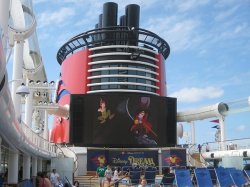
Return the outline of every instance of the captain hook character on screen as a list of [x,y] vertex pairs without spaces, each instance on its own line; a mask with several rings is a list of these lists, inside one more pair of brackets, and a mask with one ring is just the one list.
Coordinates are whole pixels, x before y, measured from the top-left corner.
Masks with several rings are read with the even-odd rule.
[[158,137],[156,133],[154,132],[152,128],[152,124],[148,121],[148,117],[149,113],[143,110],[142,110],[134,117],[134,121],[132,126],[130,129],[130,130],[134,135],[139,145],[140,144],[151,144],[155,145],[157,144],[155,140]]
[[100,97],[100,101],[98,111],[101,114],[98,116],[98,120],[100,124],[104,124],[107,120],[110,120],[114,118],[115,114],[111,114],[111,112],[108,108],[107,110],[106,101],[101,98]]

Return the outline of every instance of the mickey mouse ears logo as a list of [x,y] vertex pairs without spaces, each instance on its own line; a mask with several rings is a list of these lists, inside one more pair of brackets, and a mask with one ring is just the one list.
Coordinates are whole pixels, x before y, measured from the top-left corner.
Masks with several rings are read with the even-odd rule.
[[179,165],[181,161],[181,160],[178,156],[174,155],[172,155],[170,156],[165,158],[164,160],[170,165]]
[[91,159],[95,164],[95,165],[106,164],[107,161],[105,156],[103,155],[99,155],[97,156],[96,156]]

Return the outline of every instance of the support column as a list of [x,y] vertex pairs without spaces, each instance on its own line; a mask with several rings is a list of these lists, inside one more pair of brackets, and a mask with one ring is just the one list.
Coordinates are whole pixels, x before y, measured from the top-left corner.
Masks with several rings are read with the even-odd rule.
[[162,150],[160,147],[158,150],[158,159],[159,171],[160,176],[162,173]]
[[15,42],[13,58],[13,71],[12,80],[13,80],[11,92],[16,115],[17,119],[21,119],[21,96],[17,94],[16,93],[16,89],[20,86],[22,82],[21,81],[23,77],[22,69],[23,67],[23,52],[24,42],[22,41],[20,42]]
[[225,128],[224,119],[225,119],[222,115],[220,118],[219,116],[220,131],[220,149],[221,151],[225,150]]
[[8,160],[8,176],[7,183],[10,184],[14,184],[14,185],[18,184],[18,152],[15,152],[9,151]]
[[27,97],[26,97],[25,112],[25,121],[26,125],[30,127],[31,129],[32,127],[32,122],[33,106],[33,92],[30,88],[30,95],[29,93]]
[[43,138],[47,140],[48,140],[48,114],[47,110],[45,110],[44,117],[44,127]]
[[176,144],[179,145],[179,137],[177,132],[176,135]]
[[42,159],[37,159],[37,170],[41,172],[42,170]]
[[26,179],[30,179],[30,171],[31,161],[31,157],[27,155],[24,155],[23,158],[23,180]]
[[193,145],[196,144],[195,135],[195,125],[194,121],[192,121],[190,122],[191,128],[191,142]]
[[32,157],[32,177],[37,176],[38,168],[38,164],[37,159],[38,161],[37,157]]

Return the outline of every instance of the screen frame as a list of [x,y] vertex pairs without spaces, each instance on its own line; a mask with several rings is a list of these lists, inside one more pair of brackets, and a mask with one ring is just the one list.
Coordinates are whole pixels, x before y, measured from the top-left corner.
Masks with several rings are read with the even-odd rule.
[[[177,143],[177,134],[176,130],[177,120],[177,99],[172,97],[153,96],[148,94],[141,94],[121,93],[107,93],[103,94],[71,94],[70,103],[70,116],[69,123],[70,127],[69,138],[69,144],[76,146],[90,147],[111,148],[152,148],[169,147],[174,147]],[[77,104],[82,105],[80,104],[86,105],[78,100],[82,100],[86,99],[89,97],[113,97],[111,96],[134,97],[147,97],[156,99],[165,100],[166,104],[166,121],[165,119],[166,124],[172,123],[170,125],[166,126],[164,131],[166,135],[164,142],[156,145],[138,144],[130,144],[118,143],[114,144],[110,143],[106,144],[105,143],[101,144],[97,143],[90,143],[88,139],[91,133],[93,133],[93,125],[88,126],[83,123],[82,127],[78,127],[78,130],[74,129],[74,119],[73,119],[75,115],[73,110],[75,109],[72,103],[78,98]],[[83,137],[78,133],[83,131]],[[82,141],[76,141],[78,136]],[[173,111],[172,110],[169,115],[169,110],[171,107]],[[86,115],[86,111],[82,112]],[[171,119],[171,122],[167,121]],[[76,130],[78,134],[76,136]],[[171,115],[171,117],[167,116]],[[164,134],[160,136],[164,136]]]

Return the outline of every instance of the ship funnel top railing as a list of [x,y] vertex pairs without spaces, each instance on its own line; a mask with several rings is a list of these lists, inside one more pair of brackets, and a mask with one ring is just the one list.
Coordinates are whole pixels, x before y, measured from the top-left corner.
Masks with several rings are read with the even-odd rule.
[[[96,29],[85,32],[78,35],[72,38],[62,46],[59,50],[57,54],[57,60],[60,65],[69,55],[73,54],[81,49],[90,48],[101,46],[114,45],[123,45],[126,50],[126,46],[130,46],[130,45],[134,46],[150,48],[150,49],[155,50],[159,53],[162,54],[165,59],[169,56],[170,52],[170,48],[167,42],[163,39],[154,33],[144,29],[139,28],[119,26],[110,26],[112,27],[100,28]],[[135,32],[138,37],[134,37]],[[110,36],[116,36],[114,37],[108,37]]]

